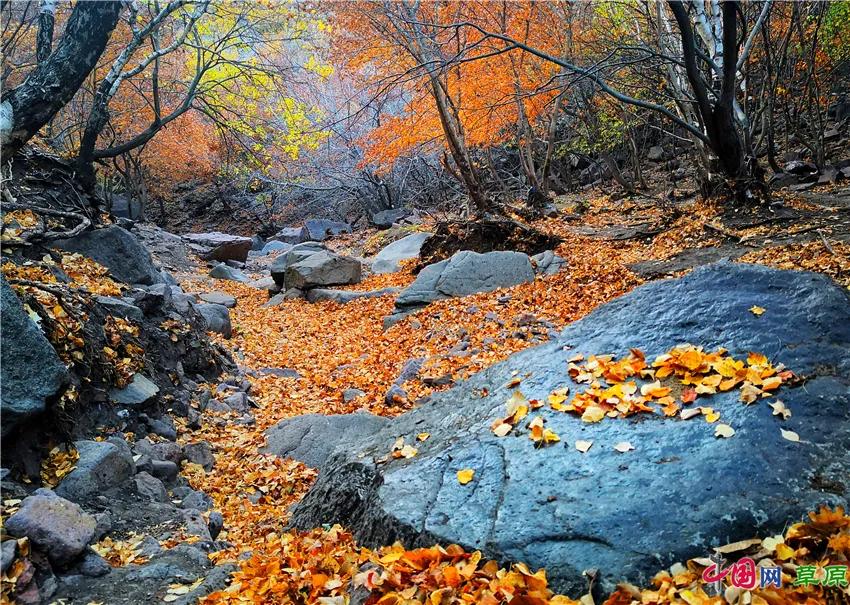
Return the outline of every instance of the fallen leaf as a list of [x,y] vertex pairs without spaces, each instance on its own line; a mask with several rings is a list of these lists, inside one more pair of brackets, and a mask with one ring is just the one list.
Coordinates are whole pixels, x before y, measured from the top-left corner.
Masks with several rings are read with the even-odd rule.
[[601,421],[605,417],[606,413],[604,410],[597,406],[589,406],[584,412],[581,417],[582,421],[589,423],[595,423]]
[[417,435],[417,440],[421,442],[425,441],[430,437],[430,433],[426,432],[422,432]]
[[624,453],[635,449],[630,442],[626,441],[617,443],[614,447],[614,449],[619,452]]
[[780,429],[781,434],[784,439],[794,442],[800,442],[800,437],[796,432],[788,430]]
[[578,451],[582,453],[586,453],[591,447],[594,441],[579,440],[575,442],[575,447]]
[[716,425],[715,430],[715,437],[726,438],[730,438],[735,434],[735,430],[731,426],[727,424],[720,423]]
[[468,468],[457,471],[457,477],[458,481],[461,485],[465,485],[472,481],[475,472],[474,469]]
[[754,315],[758,316],[762,315],[765,311],[765,309],[759,306],[755,305],[748,310]]
[[773,411],[773,415],[781,416],[784,421],[791,417],[791,412],[780,399],[773,403],[769,404]]

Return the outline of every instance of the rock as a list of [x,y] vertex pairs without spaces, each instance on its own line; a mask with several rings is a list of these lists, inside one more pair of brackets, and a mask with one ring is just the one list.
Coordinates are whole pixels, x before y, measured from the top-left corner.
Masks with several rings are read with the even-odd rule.
[[65,476],[55,490],[57,495],[75,502],[81,502],[108,489],[122,484],[135,473],[135,464],[132,453],[126,443],[116,439],[101,442],[91,441],[76,441],[75,446],[79,454],[75,469]]
[[17,537],[27,537],[33,545],[46,553],[51,562],[61,567],[65,566],[74,560],[83,551],[94,536],[96,520],[76,504],[65,499],[46,489],[38,489],[35,494],[24,499],[19,509],[5,521],[5,528],[8,533]]
[[650,161],[657,162],[661,161],[664,157],[664,149],[660,146],[651,146],[647,154],[647,157]]
[[275,235],[273,239],[286,244],[295,245],[307,241],[308,237],[306,230],[302,227],[283,228]]
[[836,128],[834,127],[824,131],[823,135],[823,139],[825,142],[829,142],[837,140],[841,137],[841,132]]
[[435,300],[468,295],[479,292],[487,292],[534,280],[534,273],[529,257],[523,253],[507,251],[498,251],[481,254],[469,251],[460,251],[447,260],[429,265],[422,269],[414,282],[400,293],[396,301],[397,311],[424,306]]
[[306,239],[313,241],[323,241],[329,237],[352,232],[351,225],[343,222],[323,219],[307,219],[304,224],[304,228],[306,235]]
[[251,287],[260,290],[267,290],[270,294],[279,292],[279,288],[272,277],[264,277],[257,280],[247,283]]
[[[850,494],[846,471],[850,466],[850,298],[847,291],[822,275],[734,263],[721,263],[696,269],[681,279],[650,282],[569,325],[554,342],[522,351],[442,393],[431,395],[429,403],[396,418],[356,447],[338,448],[324,465],[316,483],[293,511],[292,525],[298,529],[338,522],[351,529],[357,542],[368,548],[400,540],[408,547],[456,543],[502,561],[523,561],[533,569],[545,566],[552,589],[578,594],[586,590],[585,568],[600,569],[602,587],[608,591],[620,580],[645,585],[659,568],[711,553],[712,547],[747,538],[774,535],[821,505],[845,504]],[[715,426],[699,419],[689,420],[646,414],[588,424],[575,415],[537,410],[563,442],[538,451],[525,434],[496,438],[489,425],[504,415],[514,373],[529,376],[520,387],[525,397],[543,399],[555,389],[569,386],[573,394],[586,388],[573,383],[565,370],[568,360],[578,354],[628,354],[630,347],[642,348],[649,360],[686,341],[712,350],[724,346],[739,360],[753,350],[809,379],[803,385],[785,386],[777,394],[794,415],[780,421],[763,399],[751,406],[741,405],[738,389],[704,398],[737,433],[729,439],[715,438]],[[431,433],[414,458],[384,460],[396,437],[405,436],[409,444],[419,432]],[[455,479],[458,469],[475,469],[473,483],[463,486]],[[583,455],[573,447],[577,439],[593,441],[592,449]],[[636,449],[624,455],[613,449],[619,441],[629,441]],[[784,440],[779,429],[797,431],[800,442]],[[748,311],[754,304],[767,309],[760,317]]]
[[81,575],[89,577],[101,577],[109,573],[112,569],[108,562],[100,555],[91,549],[87,548],[82,560],[78,565],[77,569]]
[[224,525],[224,519],[222,513],[218,511],[214,511],[209,514],[208,529],[212,540],[216,540]]
[[550,250],[530,257],[533,265],[535,273],[539,275],[553,275],[564,269],[567,265],[567,261]]
[[164,481],[171,482],[176,479],[178,472],[178,466],[173,461],[167,460],[152,460],[150,474],[159,479]]
[[322,251],[311,255],[304,259],[287,267],[284,280],[287,288],[297,288],[303,290],[320,286],[341,285],[359,283],[361,276],[361,264],[358,260],[326,251]]
[[200,511],[192,509],[182,511],[186,528],[186,533],[190,535],[198,536],[201,541],[206,541],[208,542],[212,540],[207,524]]
[[222,402],[216,399],[212,399],[206,409],[212,412],[221,413],[229,413],[234,411],[231,408]]
[[229,311],[225,306],[217,304],[207,303],[202,303],[195,306],[196,310],[200,313],[206,322],[208,330],[221,334],[226,338],[230,338],[232,334],[232,330]]
[[377,431],[387,423],[388,419],[365,412],[358,412],[351,414],[333,415],[309,414],[286,419],[266,430],[267,444],[261,451],[297,460],[313,468],[321,468],[332,451],[338,448],[347,450]]
[[141,201],[135,198],[117,194],[112,194],[110,206],[110,210],[113,216],[117,218],[129,219],[130,221],[134,221],[140,219],[143,213],[143,205]]
[[159,387],[154,383],[140,373],[136,373],[133,378],[130,384],[122,389],[112,389],[109,394],[110,398],[115,404],[133,407],[142,405],[152,400],[159,392]]
[[816,174],[818,170],[815,164],[799,160],[795,160],[787,163],[783,168],[785,172],[798,176],[808,176]]
[[0,545],[0,573],[5,574],[11,566],[17,555],[17,542],[14,540],[4,540]]
[[261,375],[270,375],[281,378],[289,378],[298,379],[302,378],[301,374],[296,370],[289,368],[261,368],[256,372]]
[[402,405],[408,402],[408,393],[398,384],[393,384],[384,395],[384,403],[388,406],[393,407]]
[[406,361],[402,367],[398,377],[396,379],[393,384],[402,385],[405,383],[418,377],[425,360],[424,358],[414,358]]
[[136,492],[145,500],[152,502],[168,502],[168,494],[161,480],[146,472],[141,472],[136,474],[133,480],[135,485]]
[[817,183],[819,185],[823,185],[832,184],[836,182],[842,176],[838,169],[834,167],[830,166],[825,168],[822,173],[819,177]]
[[221,292],[215,291],[213,292],[203,293],[199,294],[199,298],[203,301],[207,303],[222,305],[228,308],[234,308],[237,302],[236,298],[228,294]]
[[0,409],[2,417],[2,434],[4,438],[21,424],[43,413],[46,408],[46,401],[57,394],[65,381],[67,375],[66,368],[39,327],[29,316],[17,296],[4,278],[0,277],[0,322],[2,326],[0,333],[0,378],[2,403]]
[[373,214],[370,218],[370,222],[379,229],[389,229],[395,223],[399,222],[410,214],[410,210],[403,208],[395,208],[380,211]]
[[214,465],[215,461],[211,446],[205,441],[201,441],[184,445],[183,450],[185,458],[189,462],[198,464],[203,467],[205,471],[211,471]]
[[202,492],[191,489],[181,496],[181,507],[185,509],[193,509],[201,511],[206,511],[212,508],[214,504],[211,498],[206,494]]
[[359,389],[354,388],[350,388],[344,390],[342,394],[344,403],[348,403],[363,396],[365,396],[365,392]]
[[397,287],[389,287],[381,289],[369,291],[339,290],[319,288],[311,289],[307,291],[306,296],[307,300],[312,303],[318,302],[324,300],[329,300],[340,304],[344,304],[362,298],[373,298],[396,294],[402,289]]
[[247,283],[251,280],[241,271],[223,263],[219,263],[212,268],[209,273],[210,277],[218,279]]
[[149,432],[171,441],[176,440],[177,436],[176,428],[172,419],[167,415],[160,418],[152,419],[148,419],[147,423]]
[[173,442],[165,442],[153,443],[147,439],[143,439],[135,443],[136,451],[150,456],[153,462],[153,469],[157,469],[156,461],[169,461],[178,466],[184,457],[182,446]]
[[248,396],[243,392],[236,392],[225,398],[223,402],[226,406],[232,410],[235,410],[239,412],[243,412],[247,411],[249,407]]
[[769,185],[774,188],[785,188],[799,183],[799,180],[797,176],[787,172],[774,173],[769,180]]
[[275,282],[280,288],[284,288],[285,274],[288,267],[319,252],[327,251],[325,247],[317,242],[306,242],[295,246],[290,250],[276,257],[270,267],[270,273]]
[[265,245],[265,240],[258,234],[256,234],[251,237],[251,251],[259,251],[263,249]]
[[266,255],[270,254],[274,252],[285,252],[290,250],[293,246],[293,244],[283,242],[283,241],[272,240],[265,244],[265,245],[261,250],[261,255]]
[[400,270],[400,261],[418,257],[423,243],[431,234],[427,232],[416,232],[389,244],[376,254],[372,261],[371,268],[372,272],[378,274],[393,273]]
[[252,247],[252,239],[246,237],[217,232],[185,234],[183,238],[193,244],[206,250],[200,255],[206,260],[213,260],[222,261],[233,260],[245,262]]
[[117,298],[104,296],[96,296],[97,303],[105,307],[108,314],[140,322],[144,320],[144,313],[140,308],[125,300]]
[[150,253],[129,231],[115,225],[105,227],[84,232],[72,238],[54,242],[55,247],[71,252],[76,252],[92,259],[108,269],[111,277],[123,283],[148,285],[162,282],[160,272],[154,266]]

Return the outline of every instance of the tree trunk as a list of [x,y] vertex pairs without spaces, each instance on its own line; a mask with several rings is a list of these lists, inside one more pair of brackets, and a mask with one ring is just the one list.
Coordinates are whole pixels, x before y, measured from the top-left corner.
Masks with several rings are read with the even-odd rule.
[[42,0],[39,13],[36,49],[37,62],[39,65],[45,62],[49,57],[52,51],[52,46],[54,31],[55,20],[56,0]]
[[69,102],[93,68],[103,52],[111,34],[117,24],[123,3],[117,0],[108,0],[101,2],[77,2],[66,26],[65,32],[53,53],[33,70],[22,84],[4,93],[0,110],[0,140],[7,156],[16,152]]

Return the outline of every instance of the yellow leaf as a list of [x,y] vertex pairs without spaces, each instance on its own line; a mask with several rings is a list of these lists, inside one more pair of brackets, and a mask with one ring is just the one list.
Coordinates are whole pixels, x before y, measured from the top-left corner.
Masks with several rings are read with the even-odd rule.
[[421,442],[425,441],[430,437],[430,433],[426,432],[422,432],[417,435],[417,440]]
[[735,431],[730,425],[721,423],[715,427],[715,437],[728,438],[732,437],[735,433]]
[[758,316],[762,315],[765,311],[765,309],[759,306],[754,305],[748,310],[752,313],[757,316]]
[[597,406],[589,406],[584,412],[581,417],[582,421],[589,423],[595,423],[600,421],[604,418],[606,414],[604,410]]
[[465,485],[472,481],[475,472],[474,469],[468,468],[457,471],[457,477],[458,481],[461,485]]

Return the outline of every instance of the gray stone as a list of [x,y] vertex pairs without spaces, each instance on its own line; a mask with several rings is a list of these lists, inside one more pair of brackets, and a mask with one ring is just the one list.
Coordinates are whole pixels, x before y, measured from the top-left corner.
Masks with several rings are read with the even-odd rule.
[[58,495],[76,502],[81,502],[108,489],[122,484],[135,473],[135,464],[129,446],[123,441],[116,439],[101,442],[91,441],[76,441],[75,446],[79,454],[75,469],[65,476],[55,490]]
[[302,227],[290,227],[281,229],[274,237],[273,239],[289,245],[296,245],[301,243],[307,241],[308,237],[306,230]]
[[200,313],[206,322],[208,330],[221,334],[226,338],[230,338],[232,334],[232,329],[229,311],[225,306],[216,304],[206,303],[200,303],[195,306],[196,310]]
[[257,280],[251,281],[248,285],[253,288],[260,290],[266,290],[272,293],[277,293],[279,290],[279,288],[272,277],[264,277]]
[[354,388],[350,388],[344,390],[342,394],[344,403],[348,403],[365,395],[366,393],[359,389]]
[[817,166],[813,163],[800,160],[795,160],[787,163],[783,168],[785,172],[799,176],[811,176],[817,174],[818,172]]
[[657,162],[661,161],[664,157],[664,149],[660,146],[651,146],[648,152],[647,157],[650,161]]
[[[358,541],[368,547],[400,540],[408,547],[454,542],[499,560],[524,561],[532,568],[545,567],[552,589],[578,594],[586,589],[585,569],[598,568],[605,591],[621,580],[644,585],[659,568],[711,553],[712,547],[751,537],[774,535],[822,504],[846,505],[850,492],[847,476],[850,458],[850,295],[823,275],[742,264],[722,263],[697,269],[683,278],[648,283],[569,325],[554,342],[520,352],[444,392],[432,395],[427,404],[396,418],[355,448],[337,449],[326,462],[315,485],[292,513],[293,526],[303,528],[338,522],[351,529]],[[765,400],[749,406],[740,403],[738,389],[699,400],[719,411],[737,433],[729,439],[715,438],[715,426],[700,419],[687,420],[647,414],[589,424],[574,415],[543,408],[536,412],[563,442],[537,451],[521,426],[519,436],[495,437],[490,424],[505,415],[505,402],[516,387],[508,386],[516,373],[526,376],[520,388],[527,398],[544,400],[555,388],[570,387],[573,394],[586,388],[571,381],[566,370],[568,360],[578,354],[627,355],[633,346],[642,349],[649,360],[686,341],[712,350],[723,346],[739,360],[753,350],[807,378],[805,385],[785,386],[777,394],[794,415],[784,421],[773,415]],[[414,459],[384,459],[399,435],[411,442],[419,432],[431,433]],[[454,476],[461,468],[475,469],[473,483],[462,486]],[[584,455],[575,450],[575,440],[592,440],[594,446]],[[613,449],[621,441],[628,441],[637,449],[624,455]],[[779,429],[797,431],[800,442],[784,440]],[[755,304],[767,310],[759,317],[747,310]]]
[[177,436],[176,428],[172,419],[166,415],[161,418],[151,419],[147,421],[149,431],[154,434],[171,441],[176,440]]
[[164,485],[161,480],[145,472],[139,472],[133,479],[136,491],[144,500],[152,502],[168,502],[168,495]]
[[183,446],[184,457],[187,461],[201,465],[205,471],[211,471],[215,463],[215,459],[210,444],[204,440],[199,442],[191,443]]
[[223,403],[231,409],[241,412],[247,411],[249,406],[248,397],[244,392],[237,392],[230,395],[223,400]]
[[247,275],[238,269],[229,266],[223,263],[219,263],[212,268],[209,273],[210,277],[218,279],[241,282],[242,283],[246,283],[250,281]]
[[143,213],[143,205],[142,201],[132,197],[128,197],[124,195],[116,194],[111,195],[110,210],[113,216],[117,218],[129,219],[130,221],[134,221],[140,219]]
[[372,272],[378,274],[393,273],[399,271],[400,267],[400,261],[418,257],[423,243],[431,234],[427,232],[416,232],[389,244],[376,254],[372,261],[371,268]]
[[344,233],[352,233],[351,225],[343,222],[323,219],[307,219],[304,224],[307,239],[313,241],[323,241],[329,237],[335,236]]
[[0,276],[0,321],[2,325],[0,332],[0,375],[2,402],[0,412],[2,416],[2,436],[5,437],[21,424],[44,412],[46,408],[46,400],[57,394],[65,380],[67,373],[64,365],[37,324],[31,320],[17,296],[5,280]]
[[171,482],[176,479],[178,472],[178,466],[173,461],[167,460],[152,460],[150,473],[157,478],[164,481]]
[[379,229],[389,229],[395,223],[399,222],[410,214],[410,210],[403,208],[395,208],[380,211],[373,214],[370,218],[370,222]]
[[256,372],[261,375],[270,375],[281,378],[287,378],[298,379],[302,378],[301,374],[296,370],[289,368],[261,368]]
[[209,516],[208,529],[212,540],[216,540],[224,525],[224,519],[222,513],[218,511],[212,511]]
[[287,267],[284,280],[287,288],[297,288],[303,290],[323,286],[341,285],[358,283],[361,278],[362,267],[358,260],[326,251],[313,254],[306,258]]
[[408,392],[397,383],[396,384],[392,384],[385,394],[384,399],[384,403],[388,406],[393,407],[402,405],[408,402]]
[[0,573],[5,574],[14,561],[17,555],[17,540],[4,540],[0,545]]
[[365,298],[373,298],[397,294],[401,289],[397,287],[388,287],[383,289],[368,291],[342,290],[338,290],[322,288],[315,288],[307,291],[306,297],[309,302],[313,303],[325,300],[329,300],[341,304],[345,304],[354,300]]
[[183,515],[186,528],[186,533],[190,535],[198,536],[201,541],[206,541],[208,542],[212,540],[208,526],[200,511],[193,509],[183,510]]
[[154,461],[154,468],[156,468],[155,461],[169,461],[179,466],[184,457],[183,454],[182,446],[173,442],[165,442],[153,443],[146,438],[138,441],[134,444],[136,452],[147,455]]
[[258,251],[262,250],[265,244],[264,238],[258,234],[256,234],[251,237],[251,251]]
[[214,291],[214,292],[203,293],[199,294],[199,298],[203,301],[207,303],[222,305],[228,308],[233,308],[236,306],[237,302],[236,298],[223,292]]
[[180,506],[185,509],[191,509],[198,510],[203,512],[211,509],[214,504],[211,498],[206,494],[202,492],[194,490],[188,490],[181,498],[181,502]]
[[261,251],[261,254],[266,255],[276,252],[285,252],[290,251],[294,244],[287,243],[282,241],[272,240],[265,244]]
[[317,242],[306,242],[294,246],[288,251],[276,257],[270,265],[270,273],[275,282],[280,288],[284,288],[285,274],[288,267],[317,253],[327,251],[323,245]]
[[266,430],[267,444],[261,451],[294,459],[314,468],[322,468],[331,453],[337,448],[350,449],[376,432],[389,421],[385,418],[364,412],[358,412],[351,414],[333,415],[309,414],[286,419]]
[[533,256],[532,255],[531,260],[536,274],[541,275],[553,275],[559,272],[567,266],[567,261],[550,250],[548,250]]
[[217,232],[209,232],[207,233],[187,234],[182,237],[189,242],[205,249],[201,256],[206,260],[213,260],[222,261],[233,260],[245,262],[252,247],[252,242],[251,238]]
[[39,489],[35,494],[24,499],[19,509],[5,521],[5,528],[8,533],[17,537],[28,537],[32,544],[46,553],[51,562],[60,566],[65,566],[76,558],[93,538],[96,525],[95,519],[81,509],[78,505],[63,498],[46,489]]
[[114,403],[126,406],[140,406],[152,400],[159,392],[159,387],[154,383],[140,373],[136,373],[133,378],[130,384],[122,389],[112,389],[109,394],[110,398]]
[[105,307],[107,312],[111,315],[140,322],[144,320],[144,314],[140,308],[122,299],[104,296],[97,296],[96,301],[101,305]]
[[72,238],[54,242],[55,246],[66,251],[79,253],[94,260],[108,269],[112,278],[128,284],[141,284],[148,285],[161,282],[162,278],[159,272],[154,266],[149,252],[133,234],[115,224],[101,228],[84,232]]
[[77,568],[80,574],[87,577],[101,577],[109,573],[112,569],[108,562],[99,554],[89,548],[85,553]]
[[461,251],[446,260],[429,265],[422,269],[414,282],[400,293],[396,301],[396,309],[401,312],[406,308],[423,306],[435,300],[463,296],[480,292],[489,292],[500,288],[513,286],[534,280],[534,273],[529,257],[523,253],[508,251],[497,251],[481,254],[469,251]]

